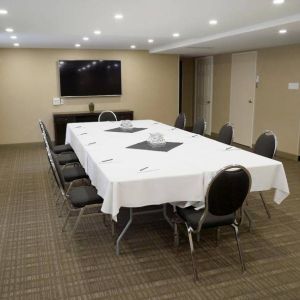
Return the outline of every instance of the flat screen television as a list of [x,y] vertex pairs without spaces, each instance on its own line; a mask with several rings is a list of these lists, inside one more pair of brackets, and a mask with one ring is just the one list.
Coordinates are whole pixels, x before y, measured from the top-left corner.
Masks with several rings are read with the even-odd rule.
[[60,85],[60,95],[63,97],[75,97],[98,96],[118,96],[122,94],[121,81],[121,61],[117,60],[61,60],[58,62]]

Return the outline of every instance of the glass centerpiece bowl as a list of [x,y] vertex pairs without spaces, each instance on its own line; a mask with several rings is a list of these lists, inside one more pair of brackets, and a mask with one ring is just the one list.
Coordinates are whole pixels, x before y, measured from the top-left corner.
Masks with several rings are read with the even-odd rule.
[[150,133],[147,141],[150,146],[154,148],[158,147],[162,147],[166,145],[166,142],[162,133],[157,132],[155,133]]
[[120,124],[120,128],[125,131],[129,131],[133,129],[133,125],[131,121],[129,120],[122,120]]

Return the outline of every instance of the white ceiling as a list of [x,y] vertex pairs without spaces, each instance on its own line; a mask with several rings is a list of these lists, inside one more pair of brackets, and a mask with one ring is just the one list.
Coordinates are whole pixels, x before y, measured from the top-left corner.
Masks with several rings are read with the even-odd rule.
[[[20,47],[29,48],[74,48],[74,43],[81,43],[81,49],[129,49],[131,44],[136,45],[136,50],[148,50],[152,53],[168,53],[190,55],[204,55],[290,44],[300,43],[300,0],[285,0],[284,4],[277,6],[273,5],[272,0],[47,0],[1,0],[0,8],[8,11],[8,15],[0,15],[0,47],[13,47],[14,42],[20,43]],[[5,32],[6,27],[13,27],[18,38],[14,41],[10,39],[10,33]],[[115,13],[121,13],[125,16],[123,20],[114,20]],[[217,19],[219,23],[215,27],[208,24],[209,19]],[[277,31],[282,28],[288,29],[288,33],[280,36]],[[96,29],[102,30],[102,34],[97,36],[92,33]],[[175,32],[180,32],[180,37],[176,39],[171,36]],[[90,40],[86,42],[82,40],[82,36],[89,36]],[[150,38],[156,40],[152,45],[146,41]]]

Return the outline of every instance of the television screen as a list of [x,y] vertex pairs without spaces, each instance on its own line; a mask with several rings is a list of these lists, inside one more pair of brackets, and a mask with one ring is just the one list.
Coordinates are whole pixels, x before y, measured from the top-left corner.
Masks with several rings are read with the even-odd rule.
[[61,97],[105,96],[114,96],[121,95],[121,61],[117,60],[59,60],[60,91]]

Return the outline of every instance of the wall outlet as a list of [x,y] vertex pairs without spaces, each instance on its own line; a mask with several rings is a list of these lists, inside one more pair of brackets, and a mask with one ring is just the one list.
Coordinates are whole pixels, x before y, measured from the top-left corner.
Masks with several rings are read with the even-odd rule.
[[291,90],[299,90],[299,82],[296,82],[292,83],[288,83],[288,89]]
[[58,97],[54,97],[53,100],[53,105],[56,106],[61,104],[61,99]]

